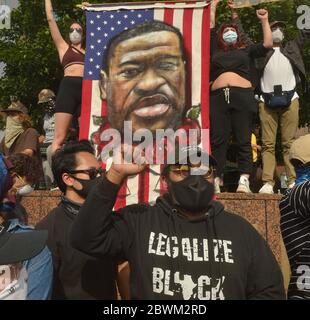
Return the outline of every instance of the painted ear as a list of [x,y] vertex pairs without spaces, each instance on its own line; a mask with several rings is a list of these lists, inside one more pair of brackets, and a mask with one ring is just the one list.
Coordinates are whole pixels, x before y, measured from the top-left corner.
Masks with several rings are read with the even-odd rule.
[[108,78],[106,72],[102,70],[100,72],[100,85],[99,83],[100,88],[101,98],[102,100],[106,100],[107,96],[107,82]]

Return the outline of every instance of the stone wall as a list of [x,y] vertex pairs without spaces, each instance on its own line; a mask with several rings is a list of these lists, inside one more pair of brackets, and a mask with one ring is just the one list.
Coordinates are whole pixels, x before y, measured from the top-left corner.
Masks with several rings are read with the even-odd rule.
[[[284,249],[279,226],[280,218],[278,205],[281,195],[244,194],[224,193],[217,197],[219,201],[223,203],[226,209],[243,217],[249,221],[267,241],[282,269],[286,283],[287,285],[289,274],[289,270],[286,253]],[[60,200],[60,191],[35,191],[29,196],[23,198],[23,203],[29,215],[29,224],[35,224],[43,218],[52,208],[56,207]]]

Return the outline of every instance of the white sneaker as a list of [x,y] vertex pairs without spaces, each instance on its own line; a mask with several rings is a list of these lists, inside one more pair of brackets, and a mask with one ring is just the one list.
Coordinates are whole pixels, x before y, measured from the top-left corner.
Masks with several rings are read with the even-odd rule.
[[266,182],[268,183],[265,183],[259,191],[259,193],[272,194],[274,194],[273,187],[270,183]]
[[249,185],[249,179],[245,176],[241,175],[243,176],[240,176],[238,187],[236,191],[238,193],[251,193],[251,191]]
[[221,179],[218,177],[217,176],[214,180],[214,190],[215,194],[220,194],[221,192],[220,187],[221,183]]

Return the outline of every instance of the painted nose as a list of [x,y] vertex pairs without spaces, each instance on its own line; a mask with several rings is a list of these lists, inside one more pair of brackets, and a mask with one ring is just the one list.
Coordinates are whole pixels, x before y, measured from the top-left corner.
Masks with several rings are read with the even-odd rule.
[[150,92],[155,91],[161,86],[165,83],[165,79],[159,75],[152,69],[148,69],[147,72],[142,75],[140,80],[136,86],[135,88],[135,92],[140,95],[143,96]]

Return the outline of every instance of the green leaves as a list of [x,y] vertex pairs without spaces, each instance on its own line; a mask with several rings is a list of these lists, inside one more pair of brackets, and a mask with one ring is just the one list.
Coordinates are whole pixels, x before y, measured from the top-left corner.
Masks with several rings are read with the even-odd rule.
[[[12,12],[11,23],[11,30],[0,30],[0,61],[5,62],[5,73],[4,77],[0,79],[0,107],[5,107],[9,105],[10,101],[10,95],[16,95],[25,103],[30,110],[32,116],[36,117],[36,113],[40,113],[37,104],[37,96],[40,90],[46,87],[51,89],[57,92],[59,84],[63,76],[63,71],[59,61],[58,54],[51,37],[46,19],[43,0],[20,0],[20,6]],[[74,7],[82,1],[79,0],[70,1],[54,0],[53,2],[55,12],[59,18],[59,26],[64,37],[69,24],[74,20],[79,20],[83,21],[83,11]]]
[[[37,94],[42,88],[47,87],[57,92],[59,84],[63,76],[63,71],[60,64],[57,52],[51,38],[45,15],[43,0],[20,0],[20,6],[12,12],[12,28],[8,30],[0,30],[0,60],[6,63],[5,76],[0,79],[0,107],[8,106],[10,101],[10,95],[17,95],[30,109],[33,116],[39,112],[37,104]],[[310,0],[289,0],[261,5],[269,9],[270,20],[285,20],[288,24],[286,38],[291,39],[297,34],[296,22],[297,18],[296,9],[298,5],[303,4],[310,6]],[[75,7],[83,1],[79,0],[66,1],[62,0],[53,0],[53,6],[61,32],[65,37],[69,24],[74,20],[84,21],[83,11]],[[254,40],[258,41],[262,39],[261,27],[255,13],[255,8],[247,8],[238,10],[245,29]],[[217,18],[217,24],[230,20],[230,10],[226,5],[226,1],[222,1],[218,7]],[[302,98],[301,123],[310,123],[310,102],[308,98]],[[310,46],[304,50],[304,59],[310,82]],[[114,0],[108,1],[97,0],[90,3],[118,2]],[[192,117],[198,116],[193,109]]]

